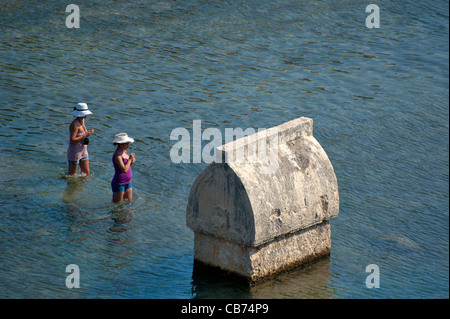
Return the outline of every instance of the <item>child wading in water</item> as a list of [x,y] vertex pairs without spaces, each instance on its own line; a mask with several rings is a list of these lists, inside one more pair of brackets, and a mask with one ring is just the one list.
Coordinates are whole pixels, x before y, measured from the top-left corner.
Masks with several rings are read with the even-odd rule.
[[87,176],[90,175],[89,164],[89,158],[87,148],[89,141],[88,136],[94,134],[94,129],[87,131],[85,124],[85,120],[87,116],[92,114],[86,103],[78,103],[72,113],[76,117],[69,126],[70,138],[67,152],[68,166],[68,175],[73,176],[77,174],[78,166],[80,166],[82,173]]
[[129,143],[133,143],[134,139],[130,137],[125,133],[120,133],[115,136],[113,143],[117,148],[113,155],[112,160],[115,170],[115,174],[112,180],[111,185],[113,194],[112,198],[113,202],[118,202],[124,199],[132,200],[132,185],[131,181],[132,177],[132,172],[131,165],[136,161],[134,153],[128,155],[126,151],[129,147]]

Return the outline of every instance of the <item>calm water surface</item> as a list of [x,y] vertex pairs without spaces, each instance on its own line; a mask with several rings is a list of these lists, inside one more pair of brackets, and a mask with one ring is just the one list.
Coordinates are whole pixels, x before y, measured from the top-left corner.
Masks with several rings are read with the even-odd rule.
[[[171,1],[80,1],[81,28],[68,30],[65,25],[65,4],[55,0],[35,1],[1,1],[0,22],[0,133],[2,158],[0,162],[0,298],[449,298],[449,245],[448,1],[379,1],[381,26],[378,30],[365,27],[365,1]],[[200,119],[204,128],[268,128],[301,116],[314,118],[314,135],[326,151],[334,167],[340,190],[340,215],[332,221],[332,256],[302,269],[249,289],[211,275],[193,272],[193,232],[185,226],[185,210],[190,186],[206,164],[175,164],[170,161],[170,132],[177,127],[192,129],[192,120]],[[89,146],[92,176],[66,180],[68,131],[73,105],[82,101],[88,103],[94,114],[87,119],[87,127],[96,129]],[[138,160],[133,168],[134,202],[120,205],[111,204],[110,181],[114,171],[111,163],[113,134],[124,131],[137,140],[131,147]],[[366,289],[366,265],[377,264],[380,270],[380,289]],[[76,263],[80,269],[80,289],[67,289],[65,267]]]

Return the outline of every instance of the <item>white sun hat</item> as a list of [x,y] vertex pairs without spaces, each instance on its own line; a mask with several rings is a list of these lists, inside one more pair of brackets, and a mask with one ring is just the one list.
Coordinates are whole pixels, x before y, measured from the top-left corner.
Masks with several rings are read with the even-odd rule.
[[88,115],[93,114],[88,108],[87,104],[85,103],[78,103],[76,107],[75,107],[73,112],[72,113],[74,116],[79,117],[84,117]]
[[134,141],[134,139],[128,136],[127,133],[118,133],[120,134],[116,134],[113,143],[116,144],[129,143],[133,143]]

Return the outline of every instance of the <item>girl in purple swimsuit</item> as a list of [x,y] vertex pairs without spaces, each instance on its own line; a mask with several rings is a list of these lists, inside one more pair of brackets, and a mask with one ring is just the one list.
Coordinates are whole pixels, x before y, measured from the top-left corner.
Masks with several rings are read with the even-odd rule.
[[92,114],[86,103],[78,103],[73,112],[71,113],[76,117],[69,126],[70,138],[67,152],[68,166],[68,175],[72,176],[76,174],[78,169],[79,164],[82,174],[87,176],[90,174],[89,165],[89,158],[87,148],[88,141],[87,137],[94,133],[94,129],[88,130],[86,129],[85,122],[86,116]]
[[111,182],[111,186],[113,194],[112,198],[113,202],[118,202],[124,199],[132,200],[132,185],[131,181],[132,177],[132,172],[131,165],[136,161],[134,152],[128,156],[127,151],[129,144],[134,142],[134,139],[130,137],[125,133],[120,133],[116,135],[113,142],[115,146],[117,146],[116,150],[113,155],[112,160],[115,170],[115,174]]

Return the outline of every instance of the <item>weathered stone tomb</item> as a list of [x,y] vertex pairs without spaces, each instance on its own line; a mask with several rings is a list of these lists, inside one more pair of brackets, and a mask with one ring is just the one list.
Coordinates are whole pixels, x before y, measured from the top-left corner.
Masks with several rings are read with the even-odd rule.
[[[196,263],[212,267],[238,276],[254,283],[310,262],[330,254],[331,242],[330,219],[337,216],[339,211],[339,201],[337,180],[329,158],[319,143],[313,136],[313,123],[312,119],[302,117],[223,145],[216,149],[216,161],[201,172],[192,185],[188,201],[186,216],[187,224],[194,232],[194,258]],[[276,157],[276,166],[255,156],[253,146]],[[238,152],[243,152],[244,158],[236,161]],[[269,143],[270,138],[276,139],[276,143]]]

